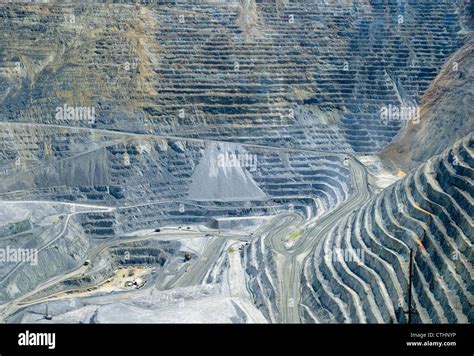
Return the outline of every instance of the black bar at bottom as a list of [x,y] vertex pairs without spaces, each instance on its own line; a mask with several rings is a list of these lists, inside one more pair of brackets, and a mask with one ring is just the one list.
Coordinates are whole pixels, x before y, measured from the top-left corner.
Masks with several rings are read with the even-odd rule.
[[[161,354],[212,352],[224,353],[229,352],[287,352],[293,354],[300,352],[346,353],[405,353],[442,354],[451,355],[460,354],[473,355],[473,325],[468,324],[432,325],[278,325],[184,325],[143,324],[123,325],[112,324],[90,325],[37,325],[21,324],[7,325],[0,325],[0,355],[6,356],[20,352],[27,354],[37,353],[46,354],[69,353],[118,353],[129,352],[134,355],[146,352]],[[45,333],[54,333],[54,348],[47,346],[18,345],[21,337],[24,343],[27,337],[34,342],[48,339]]]

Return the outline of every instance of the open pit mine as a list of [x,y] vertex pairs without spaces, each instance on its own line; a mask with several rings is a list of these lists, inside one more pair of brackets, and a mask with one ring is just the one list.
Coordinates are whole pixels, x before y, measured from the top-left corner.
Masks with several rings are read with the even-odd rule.
[[0,5],[0,323],[474,323],[473,247],[474,113],[474,1],[455,0],[123,0],[116,3],[84,1],[64,2],[51,0],[32,4],[10,1]]

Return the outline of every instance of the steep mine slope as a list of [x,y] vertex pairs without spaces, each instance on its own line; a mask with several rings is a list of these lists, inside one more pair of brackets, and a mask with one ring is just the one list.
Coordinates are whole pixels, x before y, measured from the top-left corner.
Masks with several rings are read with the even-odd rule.
[[468,43],[459,50],[449,59],[428,89],[421,101],[421,110],[419,123],[415,124],[412,120],[406,129],[395,142],[388,146],[381,154],[384,159],[404,169],[412,169],[433,156],[439,154],[447,148],[453,145],[456,140],[474,131],[474,38],[471,38]]
[[[349,7],[346,1],[228,1],[196,2],[163,0],[141,5],[126,1],[120,4],[86,4],[1,5],[0,40],[0,97],[2,120],[103,128],[129,132],[166,133],[180,136],[332,151],[377,152],[386,146],[405,124],[400,119],[384,123],[379,114],[382,107],[417,102],[448,57],[463,45],[469,30],[464,28],[466,5],[448,1],[379,1],[355,0]],[[63,106],[95,109],[92,121],[57,113]]]
[[[81,266],[97,245],[125,239],[131,233],[184,224],[207,224],[211,219],[244,217],[266,217],[290,210],[308,218],[334,208],[352,194],[349,169],[344,163],[342,155],[281,149],[274,150],[256,146],[185,139],[170,139],[148,135],[135,135],[105,130],[38,125],[22,125],[0,122],[0,249],[28,247],[39,251],[37,265],[8,263],[0,268],[0,303],[19,297],[51,278]],[[101,278],[107,278],[109,268],[99,273]]]
[[[274,216],[268,229],[238,237],[250,242],[242,257],[255,302],[269,321],[288,320],[288,311],[279,310],[285,287],[297,285],[292,258],[274,259],[273,249],[282,252],[309,229],[303,229],[313,216],[328,215],[354,196],[357,181],[349,154],[380,152],[405,125],[401,120],[382,121],[379,114],[382,106],[417,103],[448,57],[464,44],[471,29],[464,27],[467,5],[448,1],[386,1],[354,0],[351,7],[344,1],[207,1],[161,0],[138,4],[125,0],[120,4],[91,4],[79,1],[72,4],[0,4],[0,246],[38,248],[38,265],[7,264],[0,271],[0,303],[27,296],[32,299],[77,286],[88,286],[108,279],[121,254],[101,248],[165,227],[183,232],[181,225],[200,224],[189,231],[209,241],[205,260],[196,255],[198,271],[179,269],[178,280],[184,286],[206,283],[214,257],[221,261],[211,268],[223,272],[227,239],[218,231],[219,219],[252,218],[258,221]],[[134,244],[131,263],[147,261],[147,255],[158,250],[158,264],[171,262],[170,272],[185,266],[176,246],[151,246]],[[470,196],[464,190],[452,192],[460,206],[445,213],[472,216]],[[448,320],[465,320],[458,311],[445,315]],[[465,287],[455,275],[445,283],[454,291],[453,282]],[[465,148],[460,165],[467,163],[470,146]],[[66,280],[50,285],[49,280],[66,274]],[[214,235],[191,231],[214,227]],[[458,302],[447,293],[448,305]],[[376,320],[388,314],[372,312]],[[277,285],[283,271],[285,284]],[[460,267],[470,272],[469,265],[463,262]],[[466,292],[458,300],[465,306]],[[116,308],[105,314],[116,316]],[[430,315],[423,320],[438,320]],[[455,184],[463,178],[453,177]]]
[[474,135],[470,134],[440,155],[434,157],[401,180],[389,187],[332,229],[316,246],[311,256],[306,259],[302,276],[302,297],[300,312],[303,319],[308,322],[333,322],[360,323],[405,322],[408,298],[408,264],[410,248],[414,250],[413,305],[416,312],[415,320],[425,323],[454,323],[474,321],[473,248],[473,203]]
[[[231,216],[276,214],[271,210],[280,207],[287,209],[291,205],[297,210],[307,215],[306,207],[315,212],[314,198],[320,198],[319,210],[329,210],[346,199],[352,193],[349,185],[350,173],[343,161],[344,156],[330,153],[324,154],[284,149],[274,150],[255,146],[230,143],[218,145],[204,140],[170,139],[148,135],[131,135],[118,132],[62,127],[6,124],[0,122],[0,199],[8,201],[35,200],[57,201],[119,207],[116,214],[107,213],[97,218],[102,227],[95,230],[92,220],[88,224],[90,232],[109,237],[119,232],[143,228],[154,228],[165,223],[180,224],[188,222],[205,222],[216,216]],[[109,221],[110,225],[106,228],[103,220]],[[117,223],[118,231],[113,231]]]

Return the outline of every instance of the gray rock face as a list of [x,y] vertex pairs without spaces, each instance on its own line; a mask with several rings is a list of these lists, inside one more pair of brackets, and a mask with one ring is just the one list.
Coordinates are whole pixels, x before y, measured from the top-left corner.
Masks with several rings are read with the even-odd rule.
[[410,124],[401,136],[385,149],[381,154],[383,158],[406,169],[413,169],[434,155],[439,154],[452,145],[461,137],[474,131],[474,39],[471,35],[469,42],[453,55],[445,64],[440,73],[430,86],[421,101],[420,123],[416,124]]
[[[13,254],[0,263],[0,321],[31,322],[49,299],[57,322],[207,322],[299,321],[312,322],[404,322],[407,253],[412,246],[427,251],[427,256],[417,253],[415,267],[415,303],[421,322],[472,322],[472,137],[466,138],[441,156],[434,158],[362,206],[368,173],[357,160],[359,154],[378,154],[404,131],[414,112],[403,115],[405,109],[429,109],[430,84],[446,77],[447,59],[460,48],[462,63],[471,64],[472,6],[456,1],[350,1],[260,1],[153,1],[144,5],[126,0],[118,4],[0,4],[0,251],[33,251],[32,260],[17,260]],[[442,130],[430,139],[436,116],[446,114],[450,94],[421,126],[419,135],[398,142],[408,142],[407,168],[434,155],[438,138],[447,147],[464,132],[453,127],[446,141]],[[155,269],[143,290],[131,291],[101,289],[119,268],[138,267]],[[470,71],[463,67],[457,76],[466,98],[456,111],[456,126],[472,127],[469,104]],[[311,235],[323,218],[350,208],[353,215],[330,222],[333,229],[318,242]],[[363,252],[363,263],[336,263],[339,250]],[[182,297],[190,303],[182,310],[179,305]],[[178,292],[178,299],[168,296],[168,290]],[[161,310],[163,298],[171,304]],[[419,154],[418,143],[428,149]]]
[[[65,8],[53,5],[36,6],[2,5],[3,23],[2,52],[4,57],[0,93],[1,113],[5,120],[102,128],[127,132],[168,133],[175,135],[277,146],[337,151],[376,152],[386,146],[404,126],[404,121],[392,120],[385,124],[380,115],[381,108],[390,105],[400,107],[409,102],[417,103],[447,58],[464,43],[468,29],[467,6],[449,1],[418,3],[409,1],[400,6],[397,2],[371,3],[365,0],[356,0],[349,7],[345,1],[316,2],[307,0],[295,2],[175,2],[172,7],[165,1],[136,8],[125,3],[112,6],[71,4]],[[56,113],[65,105],[72,108],[94,109],[93,121]],[[301,110],[314,110],[317,115],[313,121],[301,126],[296,113]],[[337,121],[321,124],[319,117],[332,117]]]
[[225,144],[211,144],[205,151],[191,178],[192,182],[189,188],[188,199],[195,200],[256,200],[263,199],[267,196],[258,186],[248,171],[256,171],[258,162],[258,156],[245,152],[237,152],[231,145]]
[[469,135],[439,156],[435,156],[408,176],[385,190],[335,227],[317,246],[312,255],[306,259],[302,276],[302,306],[300,311],[304,320],[308,322],[333,322],[372,323],[405,322],[407,306],[408,261],[410,248],[415,251],[413,282],[414,306],[417,322],[456,323],[472,323],[474,319],[473,310],[474,301],[472,284],[473,232],[472,176],[474,165],[473,136]]
[[[66,273],[80,266],[85,257],[89,246],[89,242],[81,226],[72,220],[47,227],[31,229],[18,235],[0,239],[0,249],[6,255],[2,257],[0,283],[1,287],[0,298],[1,303],[5,303],[30,291],[45,281],[62,273]],[[68,226],[66,231],[64,225]]]

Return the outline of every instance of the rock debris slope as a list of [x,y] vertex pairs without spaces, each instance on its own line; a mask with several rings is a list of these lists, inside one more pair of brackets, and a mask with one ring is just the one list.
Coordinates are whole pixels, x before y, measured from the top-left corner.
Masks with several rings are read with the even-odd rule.
[[465,43],[468,30],[466,9],[448,1],[375,1],[357,0],[348,5],[346,1],[293,1],[281,2],[251,1],[210,2],[158,1],[156,5],[134,6],[129,4],[99,5],[84,4],[31,6],[2,5],[1,31],[3,48],[1,99],[3,120],[50,123],[57,123],[56,109],[64,105],[95,108],[94,122],[61,117],[64,125],[103,128],[130,132],[169,133],[181,136],[337,151],[375,152],[386,146],[405,125],[399,120],[382,123],[379,113],[382,106],[400,106],[418,102],[448,57]]

